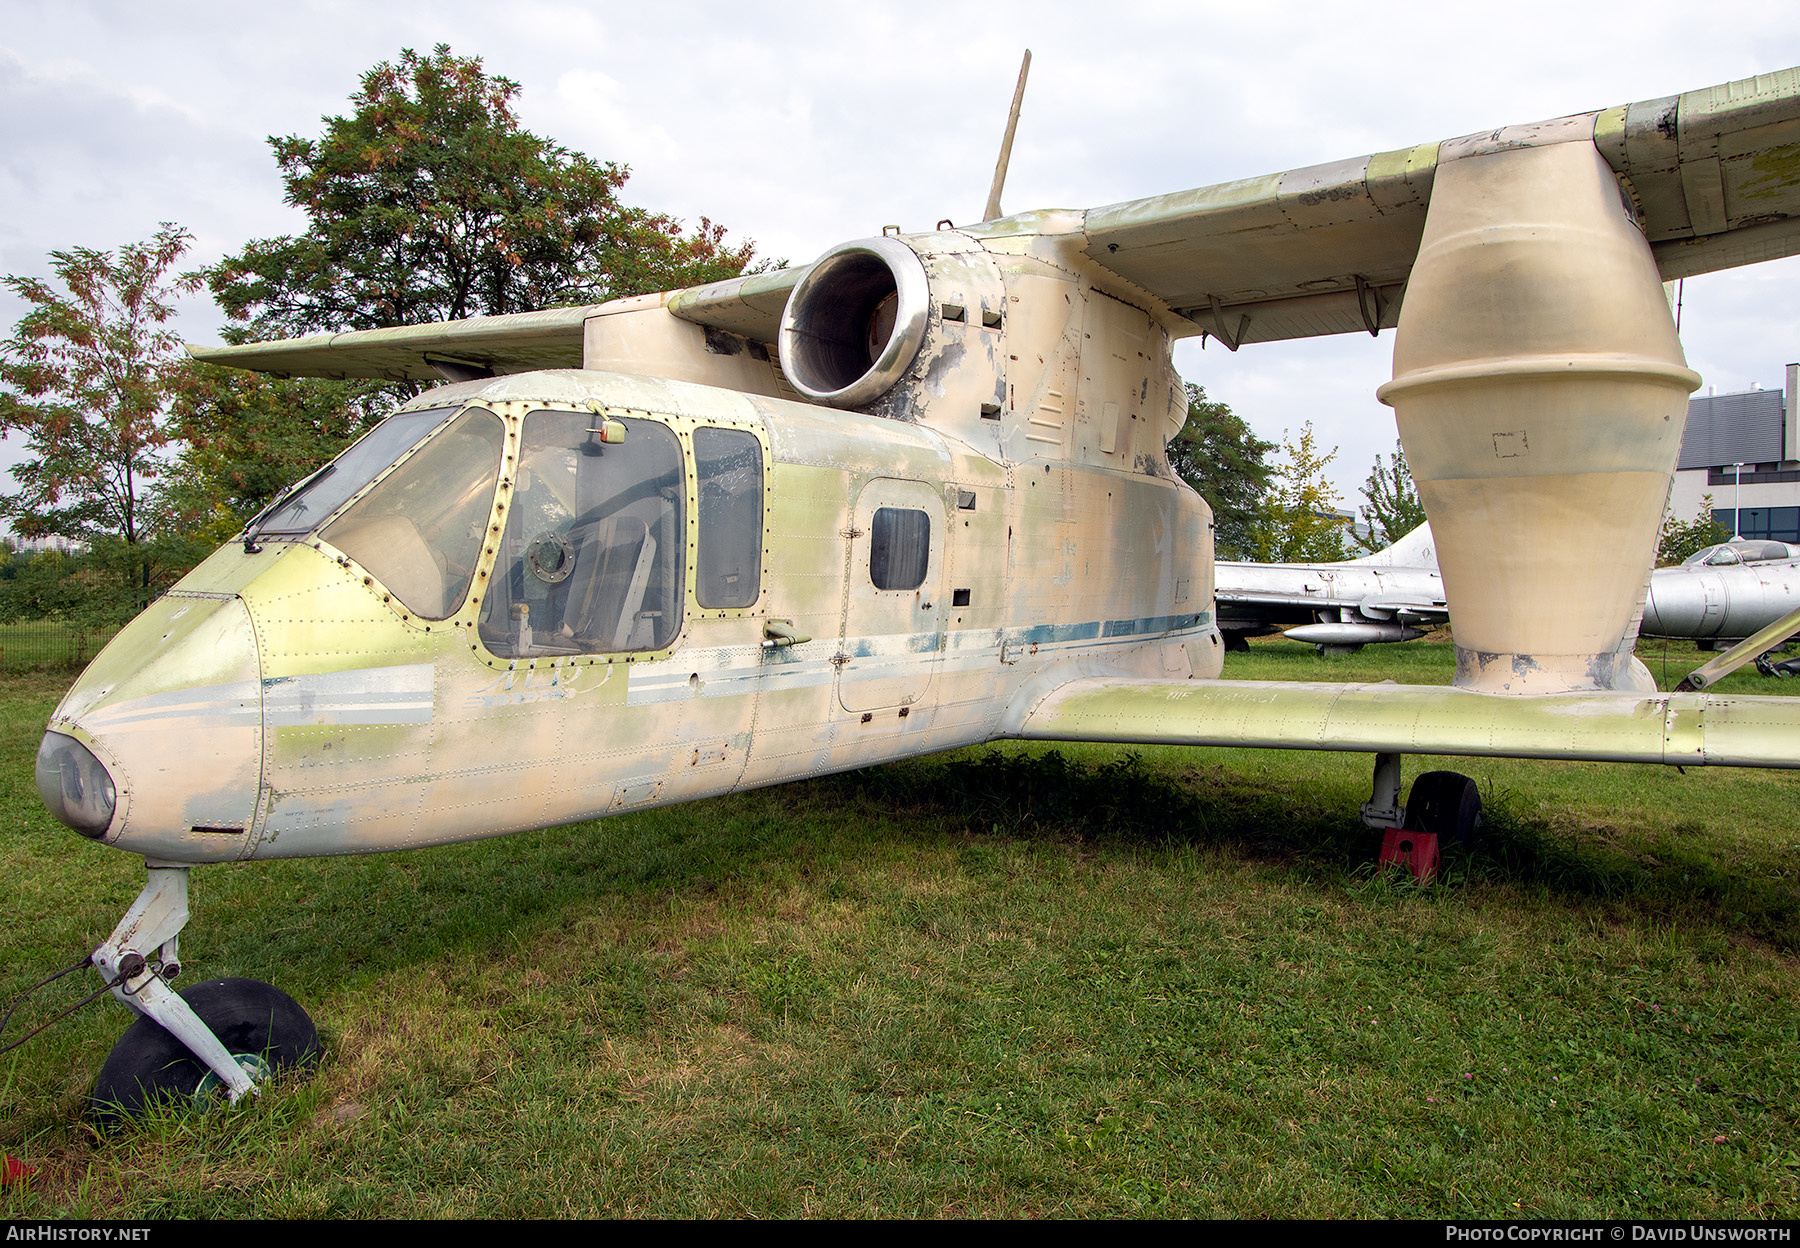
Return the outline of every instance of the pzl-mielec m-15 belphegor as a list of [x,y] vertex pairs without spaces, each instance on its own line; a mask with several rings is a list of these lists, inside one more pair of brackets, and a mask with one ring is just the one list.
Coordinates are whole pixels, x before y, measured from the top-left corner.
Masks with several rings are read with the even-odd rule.
[[[183,999],[166,986],[195,863],[406,849],[553,825],[1005,738],[1356,750],[1378,755],[1371,821],[1399,823],[1400,754],[1429,753],[1788,767],[1800,763],[1800,702],[1657,692],[1631,647],[1695,374],[1684,365],[1662,281],[1800,251],[1800,70],[1663,99],[1086,211],[1039,211],[847,243],[803,267],[592,307],[221,348],[201,358],[292,375],[454,379],[417,397],[213,555],[113,640],[57,708],[37,764],[42,794],[64,823],[147,860],[151,882],[95,959],[121,999],[187,1045],[187,1088],[205,1073],[241,1093],[261,1052],[280,1061],[311,1045],[310,1025],[271,1008],[274,990],[233,980]],[[1164,451],[1187,411],[1171,343],[1203,333],[1228,346],[1396,327],[1394,379],[1383,387],[1431,523],[1459,649],[1453,688],[1222,682],[1208,507],[1170,472]],[[101,1095],[170,1080],[139,1037],[113,1052]],[[1419,805],[1466,809],[1441,783]]]

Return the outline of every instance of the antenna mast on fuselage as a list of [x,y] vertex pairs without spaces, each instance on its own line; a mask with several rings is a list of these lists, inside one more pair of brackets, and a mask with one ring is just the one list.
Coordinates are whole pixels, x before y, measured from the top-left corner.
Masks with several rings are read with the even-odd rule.
[[1023,58],[991,187],[984,211],[983,221],[991,221],[1003,216],[1000,201],[1022,104],[1032,53],[1026,48]]

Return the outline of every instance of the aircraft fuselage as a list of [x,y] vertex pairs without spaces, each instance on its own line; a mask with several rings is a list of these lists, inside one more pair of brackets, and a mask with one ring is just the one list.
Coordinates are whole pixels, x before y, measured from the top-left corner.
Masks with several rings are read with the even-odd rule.
[[[450,436],[485,437],[505,450],[482,504],[434,502],[481,552],[463,569],[452,551],[429,587],[399,584],[428,562],[410,551],[428,522],[358,519],[383,488],[379,481],[317,531],[224,546],[120,634],[63,700],[50,727],[91,749],[113,778],[118,806],[99,839],[159,860],[185,863],[403,849],[529,829],[832,772],[1000,737],[1049,686],[1077,675],[1217,676],[1222,650],[1212,612],[1210,512],[1192,489],[1166,473],[1047,459],[1000,462],[925,426],[685,383],[571,370],[523,374],[435,389],[402,410],[455,410],[383,479],[396,480]],[[679,473],[635,492],[613,517],[557,527],[536,512],[519,524],[541,484],[584,464],[569,448],[532,451],[531,421],[600,431],[612,420],[629,427],[628,441],[601,454],[666,450]],[[710,503],[695,456],[727,434],[763,460],[755,502]],[[760,510],[762,541],[721,574],[708,506]],[[579,592],[583,563],[614,562],[613,591],[596,578]],[[584,554],[579,534],[600,524],[613,544]],[[736,487],[757,476],[746,450]]]

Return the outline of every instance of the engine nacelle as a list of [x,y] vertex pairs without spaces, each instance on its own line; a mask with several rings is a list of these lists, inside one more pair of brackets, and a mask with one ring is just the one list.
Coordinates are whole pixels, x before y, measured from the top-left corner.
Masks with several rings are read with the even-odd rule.
[[885,237],[842,244],[825,252],[793,290],[781,322],[779,352],[789,382],[810,400],[844,408],[860,408],[878,399],[902,378],[924,344],[930,313],[930,287],[924,264],[910,247],[893,238]]
[[974,238],[956,230],[909,236],[868,239],[842,244],[824,253],[795,287],[782,317],[778,355],[789,383],[811,401],[904,421],[929,423],[968,437],[979,434],[983,421],[991,422],[989,437],[996,437],[1005,393],[1007,287],[996,259]]
[[[766,394],[762,375],[735,382],[720,365],[731,361],[748,378],[751,356],[768,370],[766,386],[789,397],[932,428],[1001,461],[1062,459],[1135,473],[1169,476],[1165,447],[1185,423],[1187,399],[1170,357],[1172,318],[1125,285],[1097,286],[1083,254],[1080,214],[1050,212],[1031,222],[886,236],[839,244],[783,283],[780,274],[754,276],[678,292],[666,302],[672,319],[707,327],[705,364],[721,380],[693,379]],[[666,367],[650,371],[622,328],[590,342],[589,367],[689,377]]]

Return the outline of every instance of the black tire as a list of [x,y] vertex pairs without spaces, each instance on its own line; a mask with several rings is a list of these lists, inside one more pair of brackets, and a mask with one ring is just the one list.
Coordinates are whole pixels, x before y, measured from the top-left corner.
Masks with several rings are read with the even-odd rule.
[[[202,982],[178,993],[234,1056],[259,1057],[269,1074],[315,1066],[321,1052],[315,1027],[305,1011],[283,991],[259,981],[231,978]],[[149,1017],[139,1017],[117,1042],[100,1072],[92,1100],[92,1116],[109,1130],[157,1103],[190,1104],[210,1071],[182,1042]]]
[[1405,807],[1405,827],[1411,831],[1437,835],[1440,849],[1452,846],[1468,846],[1474,839],[1481,822],[1481,801],[1477,785],[1467,776],[1451,771],[1434,771],[1421,774],[1415,780]]

